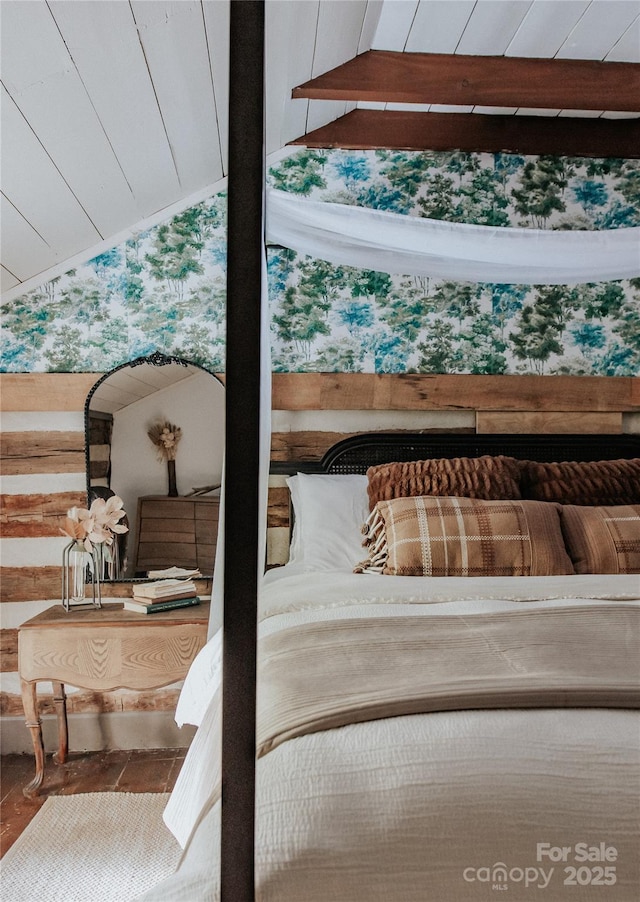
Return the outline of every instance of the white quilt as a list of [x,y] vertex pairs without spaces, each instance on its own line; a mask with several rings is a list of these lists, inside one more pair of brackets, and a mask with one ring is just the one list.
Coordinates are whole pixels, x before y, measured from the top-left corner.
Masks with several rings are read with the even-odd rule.
[[[257,763],[257,900],[284,902],[378,902],[453,902],[493,898],[506,888],[510,899],[528,899],[544,891],[547,899],[596,899],[635,902],[640,888],[637,847],[640,830],[640,716],[636,710],[566,709],[458,711],[396,717],[346,726],[293,739],[272,751]],[[537,607],[600,604],[609,600],[640,606],[640,581],[637,576],[581,576],[468,579],[395,577],[337,572],[304,573],[292,566],[269,573],[260,597],[260,635],[319,619],[388,616],[400,613],[423,618],[434,614],[500,611],[525,604]],[[166,823],[187,850],[178,873],[144,898],[164,901],[217,899],[217,850],[220,728],[215,695],[220,678],[221,640],[217,634],[195,662],[180,699],[177,720],[200,725],[165,813]]]

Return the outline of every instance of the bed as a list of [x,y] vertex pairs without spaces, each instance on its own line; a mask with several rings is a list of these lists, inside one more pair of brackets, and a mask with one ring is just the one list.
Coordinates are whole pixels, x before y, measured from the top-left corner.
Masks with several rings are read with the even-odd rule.
[[[259,647],[256,842],[256,899],[260,902],[397,902],[463,902],[493,898],[501,891],[517,901],[545,892],[548,899],[636,900],[640,886],[640,671],[640,438],[632,436],[497,436],[376,433],[338,443],[319,464],[286,465],[294,518],[289,563],[266,574],[259,596]],[[175,718],[199,726],[164,817],[186,851],[176,874],[145,896],[144,900],[217,900],[220,793],[220,637],[217,633],[193,664]]]

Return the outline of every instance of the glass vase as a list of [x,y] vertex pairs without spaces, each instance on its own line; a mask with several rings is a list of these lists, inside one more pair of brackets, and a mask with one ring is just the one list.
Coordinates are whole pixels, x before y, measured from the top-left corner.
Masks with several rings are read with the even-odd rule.
[[62,562],[62,603],[65,610],[69,611],[72,606],[91,604],[95,607],[101,608],[101,600],[99,562],[95,547],[88,552],[82,543],[73,541],[64,548]]

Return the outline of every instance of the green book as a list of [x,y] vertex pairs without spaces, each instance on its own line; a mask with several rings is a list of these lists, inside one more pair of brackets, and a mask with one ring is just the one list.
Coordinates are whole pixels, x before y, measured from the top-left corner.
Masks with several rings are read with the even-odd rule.
[[148,604],[134,599],[124,601],[124,609],[136,612],[150,614],[180,608],[194,606],[200,604],[200,599],[197,595],[192,597],[182,598],[162,602],[162,601]]

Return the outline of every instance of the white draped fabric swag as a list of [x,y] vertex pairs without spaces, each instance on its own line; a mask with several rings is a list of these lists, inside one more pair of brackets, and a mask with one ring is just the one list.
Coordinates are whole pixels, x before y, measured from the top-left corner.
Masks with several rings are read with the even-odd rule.
[[418,275],[449,280],[513,284],[568,285],[640,277],[640,227],[600,231],[556,230],[485,226],[447,222],[354,206],[308,200],[277,190],[267,192],[267,241],[334,264],[405,275]]

